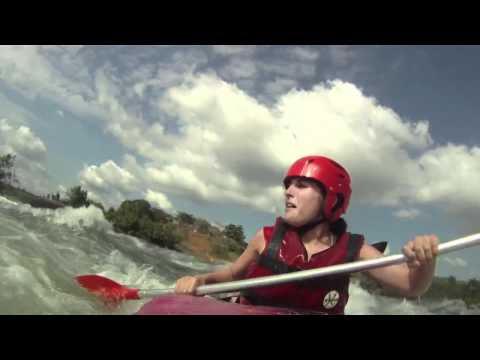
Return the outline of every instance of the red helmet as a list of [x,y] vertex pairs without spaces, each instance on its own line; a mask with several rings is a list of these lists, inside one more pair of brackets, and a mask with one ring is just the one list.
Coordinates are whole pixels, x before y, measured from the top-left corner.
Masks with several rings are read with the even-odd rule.
[[349,173],[339,164],[333,160],[326,157],[318,156],[307,156],[296,161],[289,169],[284,178],[284,185],[287,188],[292,177],[305,177],[319,182],[323,187],[325,191],[325,199],[323,215],[329,222],[333,222],[339,219],[347,210],[351,195],[351,179]]

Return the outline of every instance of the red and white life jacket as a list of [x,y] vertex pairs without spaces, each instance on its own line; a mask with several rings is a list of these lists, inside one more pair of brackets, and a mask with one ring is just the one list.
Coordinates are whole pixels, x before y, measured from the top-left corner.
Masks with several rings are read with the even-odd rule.
[[[343,232],[332,247],[312,255],[309,262],[307,252],[298,233],[281,219],[277,218],[274,227],[264,227],[264,236],[266,243],[265,249],[256,262],[251,265],[247,271],[245,278],[253,278],[330,266],[355,261],[358,257],[359,251],[364,242],[364,236]],[[344,310],[349,298],[349,274],[339,275],[260,288],[251,289],[243,293],[240,299],[240,303],[247,304],[286,307],[307,310],[324,314],[344,314]]]

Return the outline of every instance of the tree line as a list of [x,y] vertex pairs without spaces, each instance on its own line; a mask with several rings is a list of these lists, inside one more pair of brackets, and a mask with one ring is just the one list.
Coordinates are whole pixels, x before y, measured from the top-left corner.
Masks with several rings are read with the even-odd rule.
[[[480,305],[480,281],[473,278],[467,281],[459,280],[452,276],[446,277],[434,277],[431,285],[427,292],[420,297],[421,300],[430,300],[441,301],[445,299],[458,300],[462,300],[468,307]],[[380,284],[363,274],[355,274],[353,277],[358,280],[361,287],[371,293],[378,295],[398,298],[398,296],[393,290],[384,288]]]
[[[145,200],[127,200],[121,203],[117,209],[111,208],[107,211],[102,203],[91,200],[88,195],[88,191],[80,186],[73,186],[67,190],[64,198],[60,198],[60,193],[49,193],[40,197],[60,202],[67,206],[75,208],[95,206],[103,211],[106,219],[112,223],[115,231],[131,235],[148,240],[160,246],[175,249],[182,239],[181,229],[187,228],[195,232],[206,235],[213,241],[215,253],[220,256],[231,253],[240,254],[246,246],[244,233],[242,225],[229,224],[222,230],[217,229],[204,219],[198,219],[186,212],[178,212],[175,216],[171,215],[160,209],[154,208]],[[19,183],[15,173],[15,167],[16,155],[12,154],[0,155],[0,190],[4,183],[12,186]]]
[[19,183],[18,179],[15,173],[15,167],[16,155],[9,153],[0,157],[0,186],[6,184],[11,185],[15,185]]
[[197,218],[187,212],[179,212],[174,216],[161,209],[152,207],[149,202],[143,199],[123,201],[118,208],[105,209],[104,205],[89,198],[88,191],[79,186],[75,186],[67,190],[66,197],[62,202],[74,208],[95,206],[102,210],[106,219],[113,225],[114,231],[137,237],[170,249],[179,250],[178,246],[185,237],[185,232],[180,230],[186,228],[205,235],[211,240],[214,254],[220,257],[231,257],[240,255],[246,247],[244,231],[242,225],[229,224],[222,230],[217,229],[206,220]]

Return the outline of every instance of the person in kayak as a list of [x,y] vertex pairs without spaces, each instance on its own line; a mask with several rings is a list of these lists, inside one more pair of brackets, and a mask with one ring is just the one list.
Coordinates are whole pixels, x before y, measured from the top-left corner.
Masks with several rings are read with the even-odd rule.
[[[360,260],[376,259],[383,256],[382,252],[365,242],[363,235],[347,233],[347,224],[341,216],[347,212],[351,195],[351,178],[346,169],[335,161],[324,156],[307,156],[296,161],[288,170],[284,178],[285,194],[285,212],[283,216],[276,219],[274,226],[264,227],[250,240],[246,249],[235,262],[220,271],[194,276],[186,276],[177,280],[175,289],[176,293],[194,295],[197,287],[203,285],[271,275],[335,265]],[[248,290],[240,298],[240,303],[244,304],[274,306],[305,309],[327,314],[343,314],[348,301],[349,274],[327,277]],[[369,270],[367,274],[382,285],[396,291],[400,295],[407,297],[421,296],[429,287],[435,271],[436,257],[438,253],[438,238],[434,235],[422,235],[407,242],[402,250],[408,259],[407,263]]]

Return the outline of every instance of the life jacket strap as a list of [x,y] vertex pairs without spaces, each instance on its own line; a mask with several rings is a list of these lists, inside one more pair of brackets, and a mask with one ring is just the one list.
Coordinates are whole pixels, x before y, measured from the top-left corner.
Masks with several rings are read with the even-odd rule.
[[348,241],[347,248],[346,263],[355,261],[358,255],[360,249],[364,242],[364,238],[363,235],[357,234],[350,234],[349,243]]

